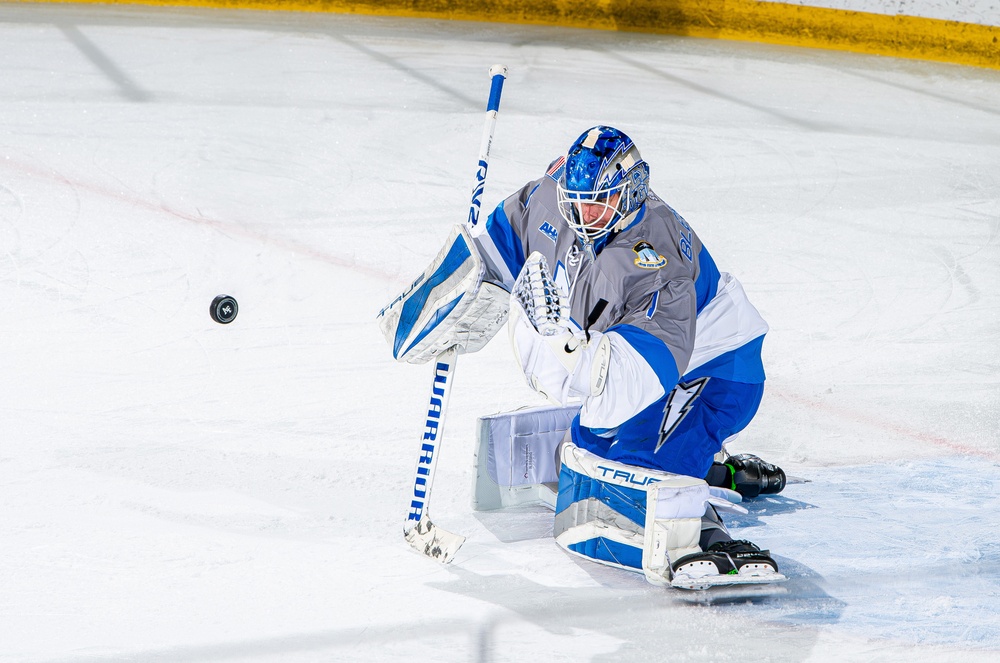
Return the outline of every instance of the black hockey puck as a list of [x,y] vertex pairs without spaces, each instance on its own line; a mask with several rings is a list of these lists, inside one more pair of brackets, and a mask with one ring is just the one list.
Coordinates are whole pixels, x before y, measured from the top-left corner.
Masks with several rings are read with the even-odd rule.
[[231,322],[236,318],[238,311],[238,305],[235,299],[228,295],[219,295],[212,301],[210,309],[210,315],[215,322],[222,324],[227,324]]

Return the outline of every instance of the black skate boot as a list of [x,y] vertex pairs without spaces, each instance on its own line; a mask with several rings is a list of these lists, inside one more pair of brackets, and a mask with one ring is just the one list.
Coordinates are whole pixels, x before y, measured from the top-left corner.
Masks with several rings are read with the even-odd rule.
[[732,488],[746,498],[754,498],[761,494],[775,494],[782,491],[786,483],[786,475],[782,469],[766,462],[753,454],[740,454],[726,459],[724,464],[732,471]]
[[746,540],[718,541],[703,552],[686,555],[672,564],[673,579],[671,584],[677,587],[695,589],[724,584],[777,582],[786,578],[778,572],[778,566],[767,551]]

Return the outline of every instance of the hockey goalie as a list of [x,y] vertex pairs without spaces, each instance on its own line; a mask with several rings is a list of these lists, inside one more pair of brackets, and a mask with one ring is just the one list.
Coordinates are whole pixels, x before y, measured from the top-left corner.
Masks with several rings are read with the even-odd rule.
[[[513,354],[529,386],[553,404],[480,419],[479,476],[474,500],[478,508],[498,508],[523,499],[547,503],[555,509],[554,541],[570,553],[600,563],[642,573],[650,583],[693,589],[723,584],[776,582],[785,579],[771,555],[749,541],[732,539],[722,519],[727,512],[746,512],[740,501],[783,490],[786,480],[783,470],[750,454],[727,456],[724,446],[749,424],[761,403],[765,379],[760,350],[768,327],[734,276],[721,271],[693,227],[649,188],[650,169],[629,137],[613,127],[599,126],[586,130],[549,169],[498,204],[477,237],[458,227],[427,271],[379,315],[381,327],[398,361],[422,363],[449,349],[468,353],[482,348],[506,322]],[[533,462],[522,465],[519,454],[530,454]]]

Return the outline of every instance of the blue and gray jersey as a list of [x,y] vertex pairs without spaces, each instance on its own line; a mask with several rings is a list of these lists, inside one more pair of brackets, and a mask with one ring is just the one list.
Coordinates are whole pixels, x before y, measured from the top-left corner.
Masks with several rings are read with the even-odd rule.
[[487,279],[510,290],[528,255],[537,250],[545,256],[557,282],[570,294],[571,320],[578,328],[608,335],[612,343],[612,362],[618,362],[618,390],[626,383],[629,394],[613,393],[583,404],[580,423],[596,431],[615,429],[671,391],[678,382],[707,376],[754,384],[765,381],[759,350],[768,327],[733,276],[721,271],[691,226],[671,207],[651,193],[646,203],[630,219],[626,228],[609,236],[594,257],[582,249],[580,240],[559,214],[555,185],[562,169],[562,158],[552,164],[545,176],[529,183],[501,203],[486,220],[486,231],[476,239],[487,268]]

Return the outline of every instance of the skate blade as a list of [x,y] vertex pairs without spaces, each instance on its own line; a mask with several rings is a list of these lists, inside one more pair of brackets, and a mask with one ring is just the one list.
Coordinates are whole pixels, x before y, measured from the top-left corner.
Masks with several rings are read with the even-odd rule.
[[406,541],[414,550],[443,564],[449,563],[467,539],[463,536],[451,533],[433,524],[428,518],[424,518],[408,531],[403,532]]
[[698,591],[683,590],[674,594],[678,599],[686,603],[701,605],[716,605],[764,601],[777,597],[781,597],[789,594],[789,588],[780,583],[717,585]]
[[749,569],[746,566],[740,574],[689,576],[683,575],[675,575],[670,584],[674,588],[689,590],[704,590],[716,587],[729,587],[739,585],[769,585],[786,581],[787,577],[778,572],[759,569]]

